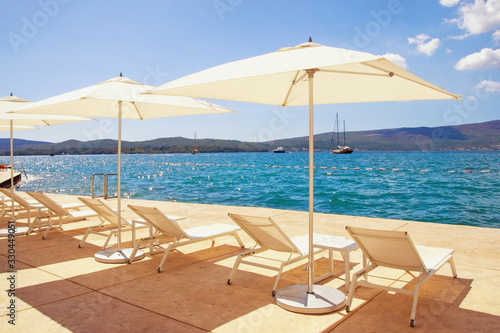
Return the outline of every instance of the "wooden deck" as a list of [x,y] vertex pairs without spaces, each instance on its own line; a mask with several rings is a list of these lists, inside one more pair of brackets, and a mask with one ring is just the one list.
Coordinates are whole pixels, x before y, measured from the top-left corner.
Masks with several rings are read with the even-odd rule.
[[[0,172],[0,188],[10,188],[11,186],[11,174],[10,169],[1,169]],[[21,179],[21,172],[14,171],[14,184],[20,183]]]

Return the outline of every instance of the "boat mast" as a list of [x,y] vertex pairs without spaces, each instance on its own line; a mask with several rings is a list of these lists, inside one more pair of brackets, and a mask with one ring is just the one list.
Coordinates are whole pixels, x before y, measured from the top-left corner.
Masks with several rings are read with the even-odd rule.
[[338,113],[336,114],[336,118],[337,134],[337,145],[338,147],[336,148],[339,148],[340,144],[340,133],[338,121]]
[[343,132],[344,136],[343,141],[343,145],[346,146],[345,131],[345,120],[343,120],[344,134]]

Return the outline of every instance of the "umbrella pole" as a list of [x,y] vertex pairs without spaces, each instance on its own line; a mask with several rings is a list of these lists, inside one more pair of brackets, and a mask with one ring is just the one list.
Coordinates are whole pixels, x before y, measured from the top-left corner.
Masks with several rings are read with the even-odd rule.
[[117,238],[117,249],[108,249],[98,252],[94,255],[95,260],[99,262],[116,264],[123,263],[130,263],[144,258],[145,256],[144,252],[140,250],[137,251],[133,258],[132,255],[134,248],[122,248],[121,235],[122,215],[121,206],[121,142],[122,120],[122,101],[118,101],[118,105],[119,109],[118,114],[118,140],[117,163],[117,215],[118,219]]
[[117,202],[118,226],[117,241],[118,251],[122,250],[121,237],[121,180],[121,139],[122,117],[122,102],[121,100],[117,102],[119,107],[118,124],[118,135],[117,168]]
[[313,224],[314,202],[314,133],[313,110],[313,84],[314,72],[308,70],[309,84],[309,231],[309,252],[308,287],[308,293],[314,293],[313,287],[314,273],[314,258],[313,235]]
[[15,215],[15,211],[14,190],[14,173],[13,152],[13,121],[11,118],[10,123],[10,161],[11,171],[10,169],[11,177],[11,183],[12,201],[11,199],[12,207],[12,220],[14,221],[16,220]]
[[317,69],[307,69],[309,85],[309,236],[309,258],[308,281],[308,285],[298,285],[286,287],[278,290],[275,296],[277,305],[289,311],[307,314],[321,314],[336,311],[344,307],[346,297],[342,291],[322,285],[313,286],[314,280],[314,257],[313,234],[314,192],[314,144],[313,107],[314,103],[313,94],[313,83],[314,75]]

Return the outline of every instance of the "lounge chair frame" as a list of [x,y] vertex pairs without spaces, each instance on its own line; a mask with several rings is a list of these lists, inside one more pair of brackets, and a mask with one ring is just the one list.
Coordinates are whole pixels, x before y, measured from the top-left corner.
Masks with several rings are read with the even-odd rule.
[[[444,265],[449,262],[454,279],[457,277],[453,256],[454,250],[415,245],[406,231],[390,231],[350,227],[345,228],[361,249],[369,262],[360,270],[354,273],[352,279],[348,297],[346,303],[346,311],[350,312],[355,289],[360,286],[407,294],[413,296],[412,308],[410,318],[410,326],[414,328],[419,291],[422,285]],[[408,282],[416,285],[414,290],[399,288],[368,282],[369,273],[378,267],[385,267],[394,269],[403,270],[416,278],[416,282]],[[414,275],[410,272],[418,272],[418,275]]]
[[[212,240],[212,247],[215,242],[215,238],[226,236],[234,236],[242,249],[244,245],[237,232],[240,228],[236,226],[220,223],[192,228],[186,229],[182,229],[174,219],[166,215],[156,208],[132,205],[127,206],[138,215],[154,229],[154,233],[148,237],[142,238],[138,240],[130,257],[133,258],[143,242],[149,242],[144,246],[150,249],[150,254],[164,253],[163,257],[157,269],[158,273],[162,273],[162,268],[170,251],[179,247],[207,240]],[[166,239],[167,246],[163,247],[161,244],[161,239]]]
[[[36,210],[38,216],[44,215],[44,216],[48,214],[48,210],[41,204],[37,201],[31,201],[25,199],[15,192],[13,194],[11,189],[5,188],[0,188],[0,191],[3,196],[1,202],[2,211],[1,220],[10,212],[11,218],[22,219],[27,218],[28,230],[30,230],[31,222],[31,212]],[[12,211],[12,199],[14,202],[14,211]],[[6,202],[5,197],[9,198]]]
[[[101,221],[98,225],[90,226],[86,231],[82,239],[78,245],[79,248],[81,248],[90,234],[95,234],[107,237],[101,250],[106,249],[112,237],[118,234],[118,217],[117,211],[113,209],[99,199],[82,197],[77,198],[89,208],[94,211]],[[122,217],[121,220],[121,225],[120,232],[125,232],[132,231],[132,242],[135,243],[135,234],[137,229],[141,229],[149,227],[145,222],[131,220],[127,220]]]
[[[284,268],[287,266],[308,258],[308,235],[305,235],[289,238],[271,217],[265,217],[242,215],[230,213],[227,215],[238,225],[256,242],[253,248],[238,254],[233,267],[228,278],[227,283],[230,285],[233,281],[240,264],[244,264],[261,268],[277,271],[278,273],[272,289],[272,296],[275,297],[278,284]],[[329,254],[329,272],[315,278],[314,283],[321,281],[329,277],[333,276],[333,257],[332,250],[325,247],[322,248],[314,247],[314,255],[328,250]],[[289,254],[287,259],[283,260],[257,255],[268,250],[272,250]],[[246,260],[252,257],[258,258],[281,263],[278,267],[260,263],[252,260]],[[318,239],[324,237],[330,237],[326,235],[315,234],[313,238]],[[346,276],[350,273],[346,271]]]
[[[42,214],[42,209],[37,210],[39,213],[35,220],[37,223],[39,231],[44,227],[47,229],[41,239],[46,239],[49,232],[54,228],[61,230],[63,230],[62,225],[63,223],[71,221],[83,220],[98,215],[89,210],[82,211],[79,209],[85,205],[78,203],[63,204],[61,205],[43,193],[41,192],[33,192],[27,191],[26,193],[41,204],[49,212],[46,214]],[[29,233],[35,228],[35,222],[30,225],[27,233]],[[42,218],[47,218],[46,226],[42,226]],[[70,209],[77,210],[75,211],[70,211]],[[53,226],[55,222],[57,225]]]

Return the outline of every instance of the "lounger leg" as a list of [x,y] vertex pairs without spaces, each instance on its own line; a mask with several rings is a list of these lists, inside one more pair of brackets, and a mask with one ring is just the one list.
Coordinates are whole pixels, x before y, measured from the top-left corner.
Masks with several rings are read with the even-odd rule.
[[138,239],[136,243],[128,261],[128,264],[130,264],[132,263],[132,259],[136,257],[135,256],[137,252],[139,249],[141,242],[142,239]]
[[418,284],[417,284],[414,292],[412,309],[411,313],[410,324],[411,327],[414,327],[415,323],[416,308],[417,308],[418,297],[420,285]]
[[48,234],[52,227],[53,223],[53,218],[52,220],[49,216],[49,223],[46,231],[42,237],[42,239],[44,239],[45,240]]
[[29,207],[27,210],[27,216],[28,230],[31,228],[30,213],[31,209]]
[[244,256],[251,252],[247,251],[246,252],[239,254],[236,259],[227,281],[227,284],[230,285],[235,275],[242,260]]
[[457,276],[456,268],[455,267],[454,260],[453,256],[452,256],[449,261],[449,262],[452,272],[453,277],[456,278]]
[[234,236],[238,242],[241,248],[244,248],[244,245],[237,232],[235,230],[234,235]]
[[351,268],[350,261],[350,253],[348,252],[343,253],[343,252],[341,253],[344,259],[345,265],[345,290],[347,290],[348,291],[350,287],[350,272]]
[[102,250],[104,250],[108,247],[107,246],[111,239],[111,237],[117,233],[117,231],[111,231],[106,240],[102,248]]
[[277,277],[276,278],[274,285],[273,284],[272,296],[275,297],[277,286],[283,270],[285,265],[284,261],[280,266]]
[[357,282],[360,276],[366,274],[366,271],[367,270],[363,269],[359,271],[354,273],[352,277],[352,282],[351,280],[348,295],[346,302],[346,312],[349,312],[351,309],[351,305],[354,294],[356,287]]
[[161,273],[162,269],[163,266],[167,258],[169,252],[172,246],[172,244],[170,245],[166,248],[165,253],[160,264],[158,268],[158,273]]
[[78,248],[82,248],[82,247],[89,235],[91,231],[91,228],[88,228],[83,237],[81,241],[78,246]]

